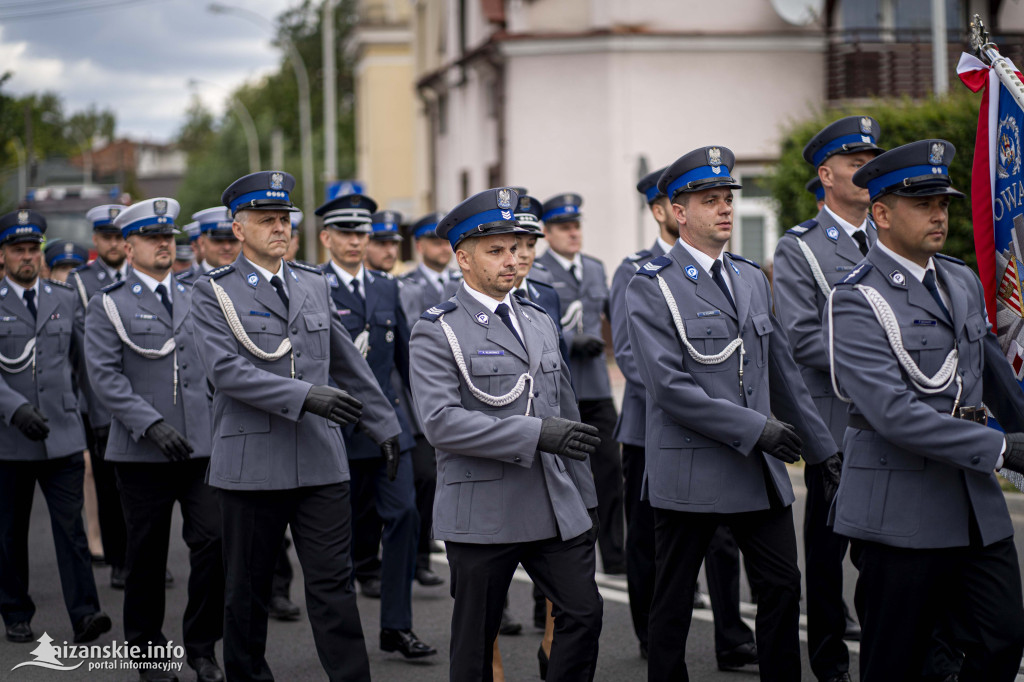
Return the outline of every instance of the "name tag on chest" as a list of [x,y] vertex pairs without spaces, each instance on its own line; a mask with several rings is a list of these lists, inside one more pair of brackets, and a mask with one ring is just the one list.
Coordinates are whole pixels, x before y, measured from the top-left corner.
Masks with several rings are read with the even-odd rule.
[[476,354],[483,356],[501,356],[505,355],[505,350],[478,350]]

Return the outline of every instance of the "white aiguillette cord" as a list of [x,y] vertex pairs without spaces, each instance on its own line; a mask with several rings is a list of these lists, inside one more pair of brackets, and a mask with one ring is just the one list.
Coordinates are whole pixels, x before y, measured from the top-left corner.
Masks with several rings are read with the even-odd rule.
[[[924,394],[934,394],[944,392],[955,380],[957,384],[957,392],[951,414],[955,414],[959,405],[962,393],[962,380],[958,373],[958,352],[955,347],[951,350],[934,376],[928,377],[914,361],[904,347],[898,321],[892,309],[882,295],[875,289],[866,285],[856,284],[853,288],[860,292],[865,298],[886,335],[889,344],[900,366],[904,371],[915,388]],[[836,396],[845,403],[852,403],[851,399],[840,394],[835,371],[833,309],[834,293],[828,297],[827,315],[829,328],[828,339],[831,383]]]
[[678,334],[689,354],[697,362],[704,365],[721,364],[739,350],[740,354],[738,375],[741,390],[743,386],[743,362],[745,355],[745,348],[741,336],[734,339],[719,353],[712,355],[707,355],[698,351],[689,340],[675,299],[667,283],[662,276],[656,275],[660,288],[669,310]]
[[173,391],[172,404],[176,404],[179,383],[178,372],[178,365],[175,347],[176,342],[173,336],[166,340],[160,349],[148,349],[135,344],[128,336],[116,304],[109,294],[104,293],[102,297],[102,303],[107,317],[122,343],[135,353],[148,359],[159,359],[165,357],[173,352]]
[[[292,352],[292,344],[287,335],[280,343],[276,351],[272,352],[265,352],[255,344],[245,331],[233,303],[224,288],[211,279],[211,284],[219,305],[232,333],[241,345],[251,354],[261,360],[269,362],[278,360],[286,354]],[[291,354],[291,378],[295,378],[295,367],[294,354]]]
[[438,320],[446,336],[457,366],[472,395],[478,400],[491,407],[504,407],[518,399],[529,386],[529,391],[525,415],[530,416],[532,409],[534,379],[528,372],[520,375],[514,387],[507,393],[501,396],[493,396],[484,392],[473,384],[458,340],[453,330],[444,320],[443,313]]

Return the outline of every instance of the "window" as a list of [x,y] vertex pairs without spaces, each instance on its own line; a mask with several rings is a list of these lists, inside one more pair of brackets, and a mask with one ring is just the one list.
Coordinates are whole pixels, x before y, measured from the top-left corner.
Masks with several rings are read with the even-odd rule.
[[765,247],[764,240],[766,217],[759,215],[742,215],[739,220],[740,232],[740,241],[743,250],[741,255],[760,264],[765,263]]

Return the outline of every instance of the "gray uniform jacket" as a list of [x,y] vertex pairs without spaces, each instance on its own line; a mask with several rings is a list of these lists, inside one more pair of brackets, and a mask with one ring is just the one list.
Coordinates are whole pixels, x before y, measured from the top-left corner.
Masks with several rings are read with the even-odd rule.
[[627,327],[626,292],[627,285],[638,269],[653,258],[665,255],[657,239],[651,249],[637,252],[624,259],[613,275],[609,303],[614,354],[618,366],[626,381],[619,417],[613,435],[618,443],[642,448],[645,444],[646,402],[647,393],[637,368],[630,345]]
[[[186,437],[194,449],[191,458],[209,458],[211,449],[211,407],[204,368],[199,358],[193,332],[193,321],[189,314],[191,289],[180,282],[173,282],[171,292],[173,316],[169,315],[157,296],[132,271],[124,281],[103,288],[91,301],[86,314],[85,346],[87,367],[95,395],[113,416],[105,458],[109,461],[168,464],[168,460],[150,440],[143,438],[147,429],[158,421],[164,420]],[[172,335],[176,343],[175,351],[161,358],[145,358],[123,343],[107,315],[102,298],[106,293],[117,306],[121,322],[129,339],[140,348],[159,350]],[[178,364],[178,386],[174,386],[174,363]]]
[[[218,488],[245,490],[290,489],[349,481],[349,468],[340,427],[320,416],[303,413],[304,401],[312,385],[327,385],[329,377],[364,404],[360,426],[379,443],[400,432],[396,416],[373,375],[341,323],[325,277],[317,268],[289,262],[282,267],[290,301],[287,309],[272,287],[241,254],[234,264],[216,269],[199,278],[193,288],[191,313],[197,347],[213,389],[212,454],[207,483]],[[285,337],[291,340],[293,351],[274,361],[259,360],[236,339],[222,312],[212,286],[214,281],[224,289],[234,306],[245,332],[262,351],[274,352]],[[292,356],[295,376],[291,377]]]
[[[776,316],[785,327],[797,364],[819,412],[838,444],[842,443],[847,422],[847,405],[835,397],[831,384],[827,351],[821,335],[821,319],[827,300],[814,278],[811,268],[799,245],[800,239],[810,248],[831,288],[848,274],[864,257],[855,242],[824,207],[816,217],[789,230],[780,238],[775,253],[773,273],[773,290]],[[868,219],[867,238],[870,246],[878,239],[874,224]]]
[[[568,311],[570,305],[577,300],[583,301],[583,333],[602,338],[602,316],[608,313],[609,292],[603,262],[582,254],[583,272],[579,282],[555,260],[552,253],[548,251],[536,259],[551,276],[551,283],[558,294],[563,315]],[[588,358],[572,355],[572,382],[579,400],[593,400],[608,399],[612,397],[608,372],[604,353]],[[564,337],[570,351],[577,331],[574,326],[563,328]]]
[[[35,369],[31,364],[22,371],[13,374],[0,365],[0,460],[33,461],[55,459],[80,452],[86,448],[75,382],[84,380],[81,361],[83,326],[83,309],[79,297],[69,286],[40,278],[37,302],[37,316],[34,322],[20,297],[14,293],[7,279],[3,277],[0,281],[0,353],[11,360],[20,356],[31,338],[36,338],[36,354]],[[50,435],[43,441],[29,441],[11,422],[14,412],[27,401],[35,405],[49,421]]]
[[[67,283],[73,286],[82,303],[83,310],[88,307],[88,303],[97,291],[115,282],[105,267],[95,260],[93,260],[70,273]],[[111,414],[93,392],[91,380],[84,380],[79,387],[79,393],[83,411],[88,414],[90,427],[93,429],[110,426],[111,422]],[[126,279],[131,273],[131,267],[129,264],[126,268]],[[83,370],[87,372],[87,367],[83,366]]]
[[[872,429],[848,428],[844,443],[845,457],[841,485],[832,511],[836,533],[898,547],[934,548],[968,546],[970,517],[975,517],[985,546],[1014,534],[1002,491],[993,471],[1004,441],[1001,433],[982,425],[950,416],[957,390],[955,382],[942,392],[928,395],[915,388],[900,365],[870,305],[853,284],[872,286],[888,303],[897,318],[904,348],[927,376],[933,376],[954,346],[959,352],[959,375],[963,382],[960,406],[979,406],[983,401],[1007,431],[1024,430],[1024,398],[986,318],[982,286],[976,275],[960,262],[939,255],[934,259],[939,281],[949,296],[952,325],[922,284],[877,247],[833,292],[836,370],[841,390],[852,399],[850,423],[860,416]],[[827,339],[827,317],[823,334]]]
[[[525,542],[557,537],[568,540],[587,531],[592,525],[587,512],[587,495],[596,498],[588,468],[568,466],[565,458],[536,450],[542,419],[551,415],[577,420],[579,416],[568,373],[559,352],[555,325],[542,309],[513,297],[512,306],[522,330],[526,351],[497,316],[489,312],[462,287],[454,298],[426,312],[413,328],[411,343],[411,381],[416,406],[428,440],[436,449],[438,475],[433,518],[433,535],[440,540],[482,544]],[[527,392],[506,407],[492,407],[473,396],[456,363],[439,319],[442,315],[458,339],[473,385],[495,397],[510,391],[525,371],[534,376],[532,412],[526,416]]]
[[[785,463],[754,448],[770,413],[795,426],[803,441],[803,458],[810,464],[821,463],[838,449],[812,404],[796,366],[784,331],[772,314],[769,282],[757,265],[730,254],[724,255],[737,307],[736,312],[710,277],[685,248],[678,242],[667,255],[652,260],[639,270],[627,286],[628,332],[638,370],[651,399],[647,402],[646,461],[643,495],[656,508],[691,512],[734,513],[768,509],[773,494],[786,506],[795,500]],[[702,364],[694,360],[682,344],[656,277],[662,275],[675,297],[687,335],[698,352],[711,355],[721,352],[740,333],[745,348],[742,389],[739,382],[740,351],[719,364]],[[775,490],[765,488],[769,475]]]

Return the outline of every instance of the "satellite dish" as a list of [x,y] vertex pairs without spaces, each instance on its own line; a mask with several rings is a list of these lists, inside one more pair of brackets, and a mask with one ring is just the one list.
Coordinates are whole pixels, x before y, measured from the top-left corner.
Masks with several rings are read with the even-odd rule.
[[771,4],[776,13],[785,21],[791,25],[804,26],[812,23],[821,16],[824,8],[824,0],[771,0]]

